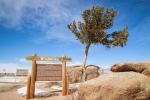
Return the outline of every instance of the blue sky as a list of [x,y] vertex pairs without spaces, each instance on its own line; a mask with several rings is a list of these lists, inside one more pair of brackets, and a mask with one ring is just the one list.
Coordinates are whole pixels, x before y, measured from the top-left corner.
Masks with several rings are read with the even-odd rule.
[[67,25],[74,20],[82,20],[81,15],[82,11],[93,6],[98,5],[110,8],[114,8],[118,13],[115,19],[113,28],[110,31],[118,30],[122,28],[127,24],[129,31],[129,39],[126,46],[122,48],[114,48],[108,49],[103,46],[99,45],[93,45],[90,49],[88,60],[88,64],[95,64],[101,67],[105,68],[110,66],[115,63],[131,61],[146,61],[150,60],[150,6],[149,8],[150,0],[0,0],[0,72],[4,68],[11,70],[19,67],[26,68],[30,68],[30,63],[25,61],[24,58],[28,55],[32,55],[30,54],[36,53],[40,55],[45,55],[60,56],[64,55],[71,56],[72,60],[71,64],[79,64],[82,62],[84,46],[77,41],[71,32],[67,29]]

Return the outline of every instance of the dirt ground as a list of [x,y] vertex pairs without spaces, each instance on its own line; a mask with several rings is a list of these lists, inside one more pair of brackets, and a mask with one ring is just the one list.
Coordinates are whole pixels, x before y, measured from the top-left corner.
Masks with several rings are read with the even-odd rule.
[[23,97],[17,94],[17,92],[16,92],[19,87],[20,86],[16,86],[14,87],[10,90],[2,92],[0,92],[0,100],[25,100],[25,97]]
[[[20,86],[16,86],[12,88],[11,89],[6,91],[0,92],[0,100],[26,100],[26,99],[25,95],[23,98],[21,95],[17,94],[17,92],[16,92],[19,87],[20,89]],[[67,97],[63,96],[54,96],[52,97],[40,97],[32,99],[29,100],[71,100],[70,96]]]

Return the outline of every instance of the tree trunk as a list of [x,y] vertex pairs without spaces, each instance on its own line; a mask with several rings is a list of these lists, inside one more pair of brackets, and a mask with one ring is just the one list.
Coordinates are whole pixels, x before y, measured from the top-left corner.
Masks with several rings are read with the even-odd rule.
[[85,50],[84,54],[85,52],[84,56],[82,68],[82,73],[83,71],[82,78],[82,82],[84,82],[86,78],[86,65],[88,53],[89,49],[91,44],[87,44],[89,45],[86,45]]

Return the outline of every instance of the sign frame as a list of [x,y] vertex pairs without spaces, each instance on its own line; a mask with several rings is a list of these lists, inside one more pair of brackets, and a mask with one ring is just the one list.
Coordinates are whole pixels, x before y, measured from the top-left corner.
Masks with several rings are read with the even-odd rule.
[[66,64],[68,61],[72,61],[70,60],[72,59],[66,56],[59,57],[45,56],[39,56],[36,54],[34,54],[34,55],[26,57],[26,60],[32,61],[32,65],[31,76],[28,77],[27,88],[27,92],[26,99],[30,99],[35,97],[35,87],[36,77],[37,69],[37,65],[36,61],[54,61],[61,62],[62,64],[62,94],[63,96],[68,95],[69,81],[68,82],[67,71]]

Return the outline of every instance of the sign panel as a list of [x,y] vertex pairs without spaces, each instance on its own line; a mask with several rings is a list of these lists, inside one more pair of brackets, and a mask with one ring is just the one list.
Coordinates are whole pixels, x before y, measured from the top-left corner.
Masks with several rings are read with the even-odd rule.
[[37,70],[36,77],[36,81],[62,81],[62,64],[37,64]]

